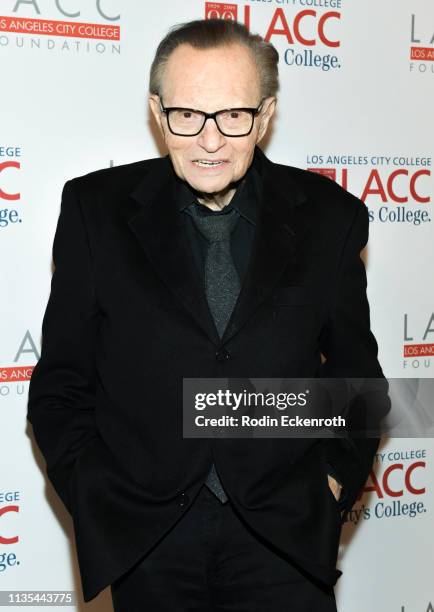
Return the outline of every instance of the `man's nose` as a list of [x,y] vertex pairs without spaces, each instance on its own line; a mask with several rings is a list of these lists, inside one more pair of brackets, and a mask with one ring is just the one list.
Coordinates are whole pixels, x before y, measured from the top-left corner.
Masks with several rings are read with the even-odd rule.
[[199,135],[198,140],[199,144],[208,152],[215,152],[225,144],[225,138],[218,129],[215,120],[208,118],[205,123],[204,127]]

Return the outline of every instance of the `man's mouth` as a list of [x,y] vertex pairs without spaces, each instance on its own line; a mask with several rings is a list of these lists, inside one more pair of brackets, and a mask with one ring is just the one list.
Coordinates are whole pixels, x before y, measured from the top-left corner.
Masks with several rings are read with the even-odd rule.
[[225,160],[211,160],[201,159],[192,160],[194,164],[200,167],[212,167],[222,165],[225,163]]

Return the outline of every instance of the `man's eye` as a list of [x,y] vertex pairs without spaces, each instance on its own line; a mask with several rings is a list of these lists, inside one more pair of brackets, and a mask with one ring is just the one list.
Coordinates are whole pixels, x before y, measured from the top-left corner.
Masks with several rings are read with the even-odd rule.
[[231,111],[230,116],[231,119],[235,119],[239,118],[240,114],[238,111]]
[[182,113],[182,117],[186,119],[188,119],[192,117],[192,113],[189,111],[185,111]]

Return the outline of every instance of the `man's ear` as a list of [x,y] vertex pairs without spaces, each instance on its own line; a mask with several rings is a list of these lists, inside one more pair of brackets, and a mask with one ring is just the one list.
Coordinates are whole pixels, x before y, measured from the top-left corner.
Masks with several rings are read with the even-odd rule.
[[262,104],[262,108],[259,115],[260,119],[258,133],[256,141],[257,144],[264,136],[268,128],[269,122],[271,118],[274,113],[277,101],[275,97],[267,97]]
[[150,109],[159,128],[164,137],[164,131],[162,123],[162,116],[160,108],[160,97],[156,94],[151,94],[148,99]]

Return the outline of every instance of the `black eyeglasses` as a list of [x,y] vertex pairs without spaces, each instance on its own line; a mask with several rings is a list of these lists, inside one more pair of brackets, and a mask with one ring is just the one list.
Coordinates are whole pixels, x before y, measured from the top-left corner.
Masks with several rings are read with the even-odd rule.
[[169,128],[172,134],[180,136],[197,136],[202,130],[207,120],[212,118],[215,122],[219,131],[225,136],[234,137],[240,137],[249,135],[252,130],[255,117],[260,111],[265,98],[263,98],[257,108],[246,107],[225,109],[210,113],[194,109],[179,107],[164,107],[162,101],[160,100],[161,111],[166,114]]

